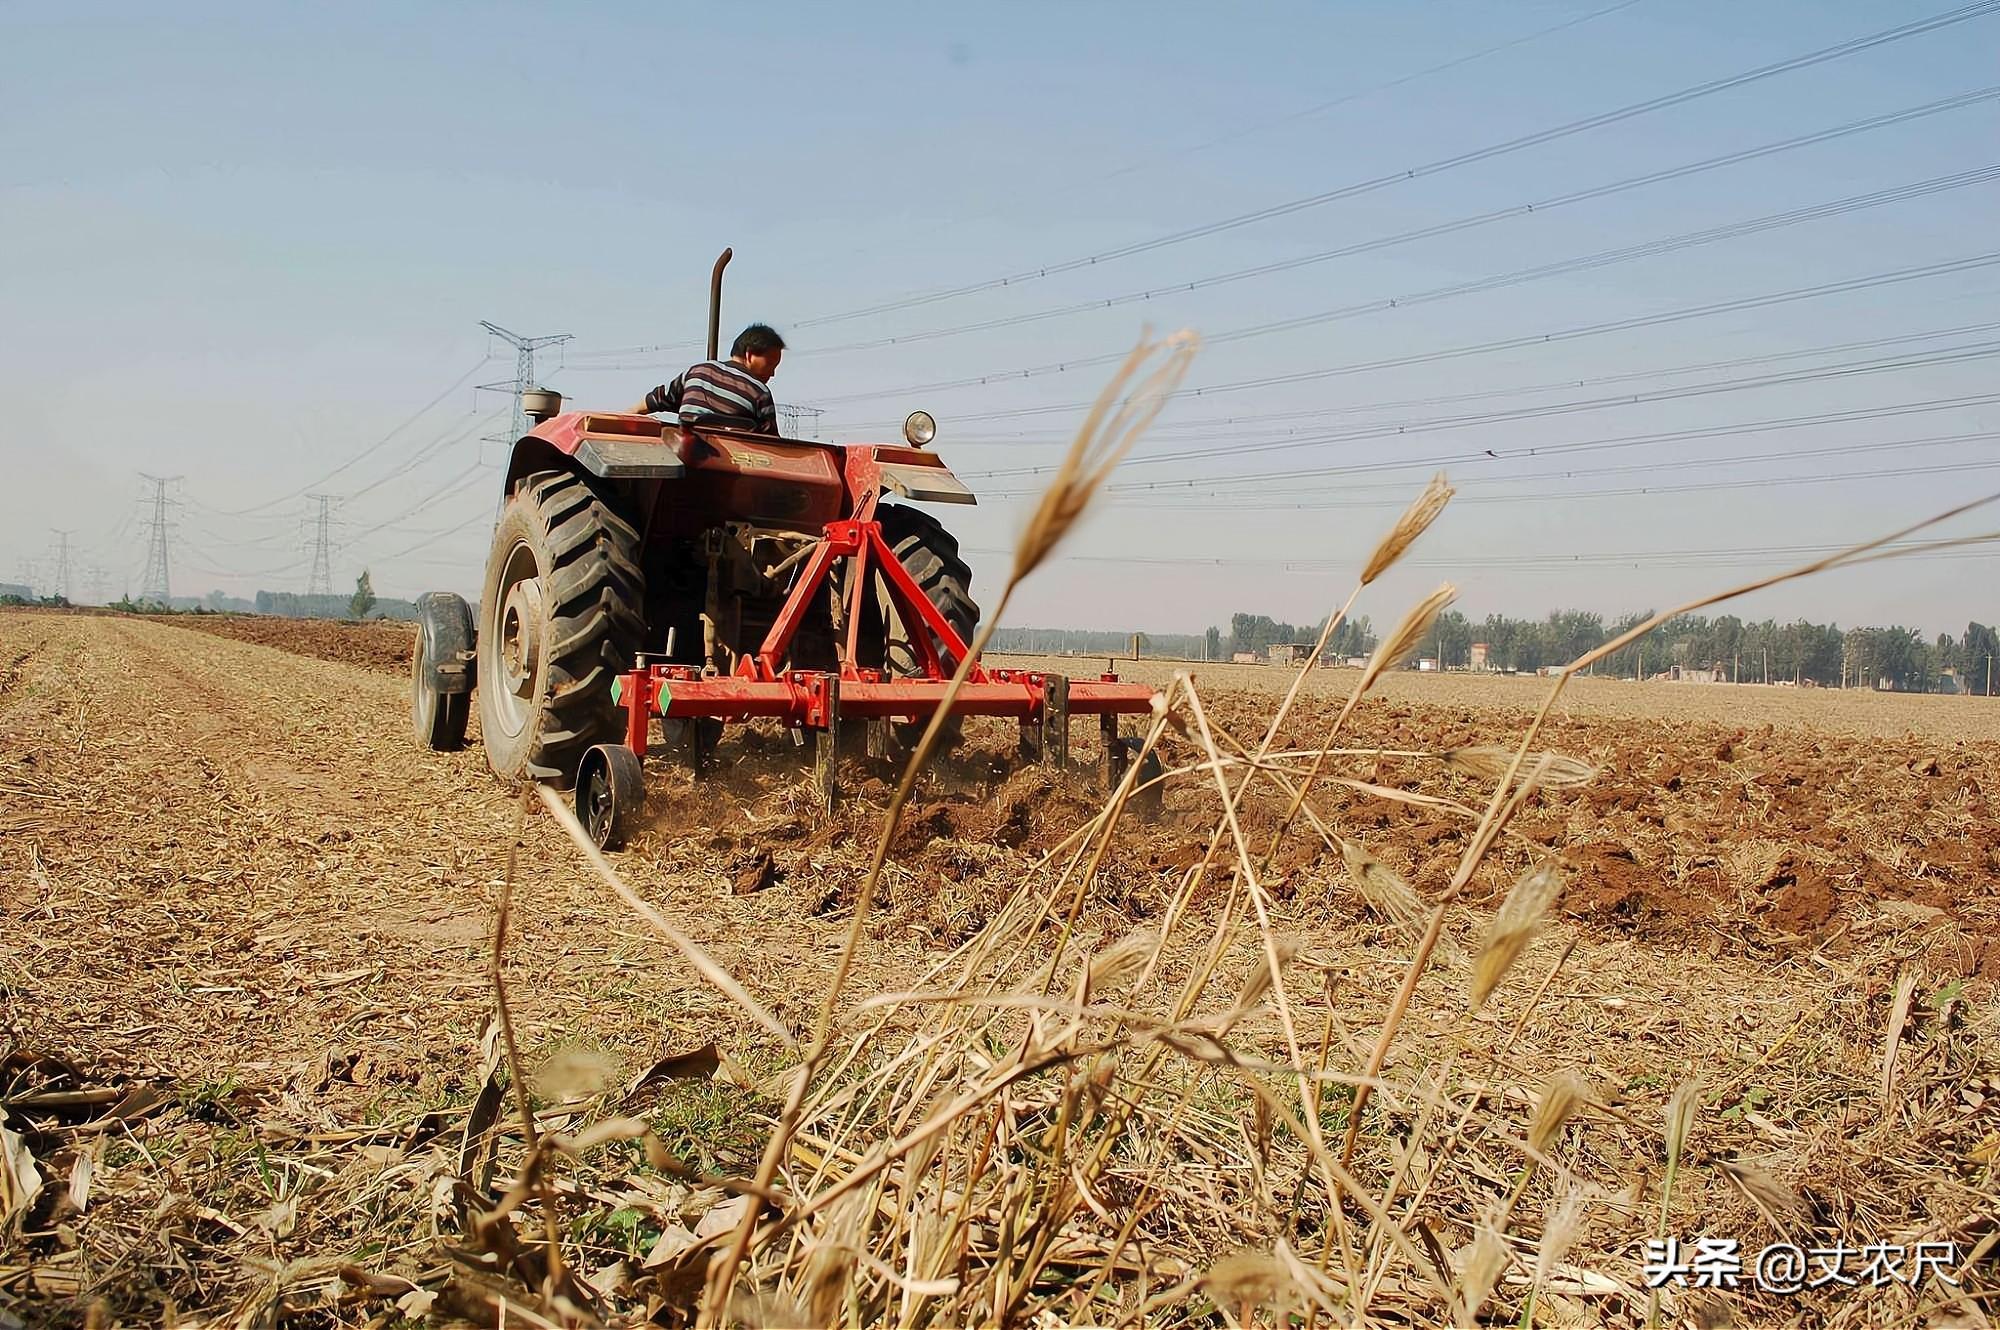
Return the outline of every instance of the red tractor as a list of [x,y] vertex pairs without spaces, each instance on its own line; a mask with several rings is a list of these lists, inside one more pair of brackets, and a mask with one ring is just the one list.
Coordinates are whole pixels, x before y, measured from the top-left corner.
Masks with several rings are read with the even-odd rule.
[[[486,754],[499,777],[574,784],[578,814],[601,846],[620,844],[644,800],[640,760],[652,743],[652,722],[701,769],[725,722],[765,717],[815,738],[817,781],[831,804],[843,725],[864,723],[871,755],[890,756],[897,726],[924,723],[943,699],[951,673],[967,654],[980,616],[957,542],[933,516],[904,502],[974,503],[973,495],[928,448],[936,427],[923,411],[909,417],[904,444],[833,445],[660,421],[638,414],[562,411],[559,393],[531,389],[522,401],[535,426],[514,445],[477,615],[460,596],[434,592],[419,598],[411,713],[417,739],[437,751],[462,748],[475,695]],[[1066,764],[1069,715],[1101,716],[1107,778],[1122,772],[1130,742],[1117,737],[1117,715],[1148,710],[1152,691],[1107,674],[1088,680],[974,664],[954,704],[955,714],[1014,717],[1022,726],[1022,747],[1050,763]],[[708,353],[716,356],[723,252],[712,275]]]

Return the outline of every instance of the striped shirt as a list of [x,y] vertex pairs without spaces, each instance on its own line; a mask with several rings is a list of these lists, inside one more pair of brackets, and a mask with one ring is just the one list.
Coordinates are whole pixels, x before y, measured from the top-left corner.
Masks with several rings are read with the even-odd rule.
[[706,424],[775,435],[779,433],[774,399],[768,387],[739,365],[723,359],[697,363],[668,384],[652,389],[644,399],[647,412],[676,411],[682,423],[690,425]]

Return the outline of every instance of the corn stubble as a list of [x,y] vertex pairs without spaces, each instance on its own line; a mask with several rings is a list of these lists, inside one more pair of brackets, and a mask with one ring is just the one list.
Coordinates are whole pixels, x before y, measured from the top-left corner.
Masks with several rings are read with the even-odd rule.
[[[1444,883],[1423,893],[1368,852],[1360,827],[1333,825],[1313,804],[1315,787],[1408,798],[1361,776],[1383,757],[1354,734],[1370,687],[1414,652],[1454,593],[1447,584],[1415,604],[1383,642],[1317,747],[1277,750],[1298,685],[1256,736],[1219,726],[1194,678],[1180,674],[1157,701],[1144,747],[1169,749],[1175,816],[1211,820],[1206,850],[1146,928],[1085,933],[1098,868],[1113,847],[1141,767],[969,938],[934,964],[918,990],[845,1000],[897,821],[935,736],[927,733],[887,811],[874,863],[816,1017],[769,1088],[776,1111],[755,1178],[702,1180],[735,1207],[641,1271],[543,1303],[539,1317],[767,1325],[1103,1325],[1642,1324],[1662,1314],[1640,1279],[1638,1239],[1670,1232],[1677,1187],[1699,1160],[1705,1098],[1692,1078],[1646,1121],[1574,1070],[1522,1067],[1517,1052],[1576,944],[1527,965],[1564,887],[1553,852],[1504,870],[1496,850],[1524,806],[1592,779],[1590,763],[1534,746],[1567,679],[1617,643],[1569,665],[1515,745],[1397,755],[1487,787],[1484,806],[1433,800],[1465,824],[1464,850],[1414,879]],[[1138,347],[1096,406],[1022,541],[999,608],[1057,547],[1180,378],[1195,344],[1184,336]],[[1317,856],[1323,890],[1387,924],[1371,954],[1344,955],[1274,928],[1270,894],[1295,826]],[[1445,510],[1453,491],[1438,476],[1375,548],[1327,633]],[[1769,1212],[1798,1213],[1789,1187],[1759,1167],[1731,1174]],[[529,1209],[573,1142],[555,1141],[510,1200]],[[772,1015],[703,955],[696,969],[767,1029]],[[1475,881],[1505,897],[1490,913],[1462,900]],[[1789,575],[1876,556],[1877,541]],[[592,867],[625,897],[602,857]]]

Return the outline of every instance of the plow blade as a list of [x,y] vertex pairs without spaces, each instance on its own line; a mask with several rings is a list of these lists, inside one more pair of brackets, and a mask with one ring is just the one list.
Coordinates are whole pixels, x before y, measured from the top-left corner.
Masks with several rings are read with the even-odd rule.
[[[709,718],[723,720],[766,718],[803,728],[824,728],[836,707],[841,718],[921,720],[931,715],[950,692],[948,681],[847,679],[825,674],[791,673],[768,681],[736,677],[678,678],[660,674],[626,676],[627,704],[635,714],[670,719]],[[952,711],[961,715],[1040,720],[1053,691],[1067,691],[1067,712],[1072,715],[1138,714],[1149,711],[1154,690],[1144,685],[1119,681],[1069,680],[1065,689],[1051,687],[1051,676],[1024,673],[966,682],[953,700]]]

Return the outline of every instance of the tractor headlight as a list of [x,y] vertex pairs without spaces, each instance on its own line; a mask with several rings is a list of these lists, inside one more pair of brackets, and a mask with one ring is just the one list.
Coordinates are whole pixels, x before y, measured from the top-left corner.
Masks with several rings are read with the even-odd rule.
[[919,410],[910,414],[906,419],[903,432],[906,440],[912,447],[923,448],[936,438],[937,428],[934,418],[926,411]]

